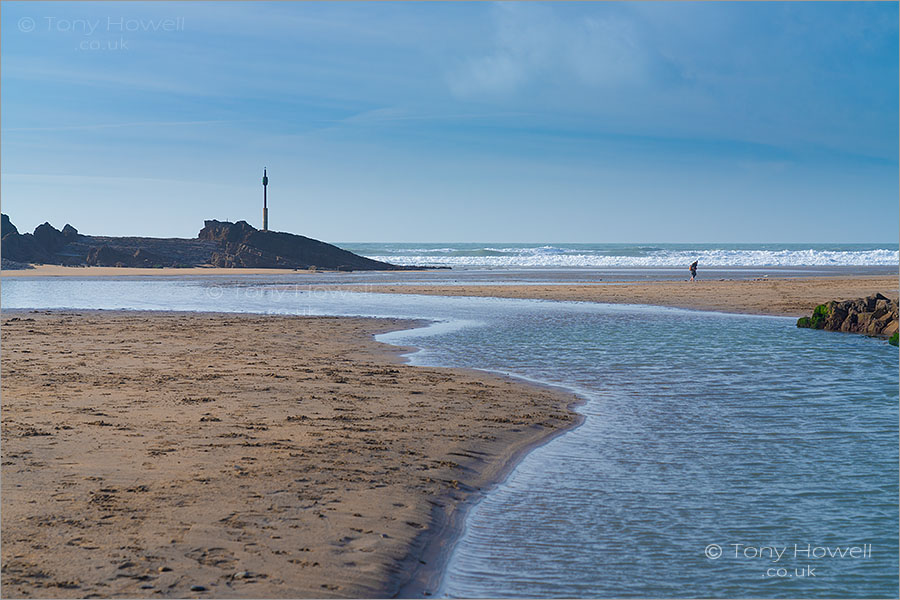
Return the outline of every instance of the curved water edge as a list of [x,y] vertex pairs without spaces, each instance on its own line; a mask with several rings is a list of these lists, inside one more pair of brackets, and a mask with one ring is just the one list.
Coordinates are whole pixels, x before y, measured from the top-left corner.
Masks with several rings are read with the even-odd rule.
[[[717,339],[712,334],[688,357],[670,357],[668,368],[660,369],[654,359],[621,364],[644,375],[622,379],[602,402],[586,405],[586,425],[528,455],[505,483],[471,511],[466,532],[452,557],[439,595],[455,597],[595,597],[618,596],[659,597],[893,597],[896,593],[896,484],[897,452],[896,352],[874,339],[834,334],[827,339],[796,335],[789,320],[755,345],[728,343],[729,334],[747,333],[741,319],[730,320],[739,326]],[[775,544],[779,542],[851,544],[868,540],[881,549],[880,560],[863,563],[824,563],[829,580],[814,581],[763,579],[753,562],[730,557],[717,563],[703,557],[703,548],[711,543]],[[706,389],[704,379],[717,377],[722,390]],[[782,341],[786,348],[770,353],[765,346]],[[746,372],[732,373],[734,364],[744,361]],[[869,376],[881,381],[881,387],[864,383]],[[832,362],[844,356],[844,373]],[[773,359],[787,364],[774,369],[769,366]],[[665,387],[684,390],[672,395]],[[810,382],[806,370],[818,374]]]
[[[792,319],[618,305],[369,294],[279,295],[268,289],[225,288],[191,282],[83,282],[76,285],[64,282],[3,285],[3,305],[85,308],[91,301],[105,308],[166,308],[216,311],[377,316],[436,320],[433,331],[404,330],[379,341],[400,342],[405,334],[424,350],[408,356],[411,363],[483,369],[587,391],[583,424],[525,454],[502,483],[467,508],[466,527],[448,558],[440,594],[463,597],[544,596],[895,597],[897,586],[897,351],[884,342],[863,337],[796,329]],[[726,555],[716,562],[703,556],[706,545],[804,543],[831,545],[872,543],[876,551],[867,561],[822,562],[817,579],[778,580],[761,576],[758,562]]]
[[[445,573],[447,564],[456,545],[465,531],[466,518],[472,509],[492,492],[504,484],[524,458],[530,453],[559,437],[571,432],[584,424],[585,417],[577,408],[589,401],[588,392],[562,384],[550,382],[498,370],[467,367],[471,370],[480,371],[571,395],[573,399],[565,408],[576,414],[576,419],[568,427],[548,432],[544,437],[513,452],[501,466],[495,478],[487,486],[474,490],[465,501],[455,506],[450,513],[433,504],[430,527],[420,535],[416,545],[421,546],[420,564],[405,583],[401,585],[395,598],[419,598],[433,596],[440,587]],[[420,337],[428,337],[462,329],[466,327],[486,327],[487,323],[472,321],[435,321],[418,327],[391,331],[374,336],[377,341],[401,348],[411,348],[407,341]],[[437,366],[460,369],[458,367],[429,363],[426,348],[413,346],[409,352],[401,352],[400,356],[406,359],[407,364]]]
[[[466,530],[466,521],[471,511],[481,502],[506,482],[524,458],[534,451],[558,438],[576,430],[584,424],[585,418],[577,409],[589,400],[572,393],[574,400],[565,407],[577,415],[570,426],[548,432],[540,439],[516,450],[501,464],[493,480],[483,487],[475,489],[463,502],[456,504],[450,512],[436,505],[432,506],[431,521],[427,530],[419,534],[419,538],[414,545],[422,548],[418,558],[420,563],[401,586],[394,598],[419,598],[436,596],[445,575],[448,563],[458,543]],[[471,368],[480,371],[490,373],[514,380],[526,381],[530,385],[536,385],[556,391],[565,390],[565,386],[551,385],[492,370]]]
[[[568,427],[548,432],[543,437],[512,452],[499,467],[495,478],[484,487],[473,490],[468,498],[452,507],[449,512],[436,504],[432,505],[430,526],[419,534],[409,548],[418,561],[408,577],[390,584],[398,586],[396,597],[421,597],[431,595],[438,586],[451,552],[463,531],[468,511],[494,489],[501,485],[528,453],[583,424],[585,418],[575,409],[588,400],[566,386],[497,370],[474,367],[455,367],[428,360],[430,356],[426,347],[412,344],[417,338],[426,338],[456,332],[466,328],[489,326],[485,321],[461,319],[440,319],[414,320],[407,317],[413,326],[373,335],[374,340],[397,348],[397,355],[410,365],[425,365],[485,372],[509,379],[521,381],[557,392],[562,391],[574,398],[566,407],[577,415]],[[23,301],[13,297],[13,311],[47,308],[54,310],[95,310],[181,312],[171,309],[149,308],[143,303],[139,306],[120,306],[84,307],[84,300],[46,306],[15,306]],[[90,281],[103,285],[111,280],[79,280],[49,279],[53,281],[74,283],[79,287]],[[184,312],[213,312],[195,307],[187,308]],[[206,294],[216,300],[221,299],[216,287],[212,294]],[[35,304],[41,301],[32,296],[30,303]],[[236,311],[232,314],[248,314],[248,311]],[[244,286],[245,282],[235,282],[236,287]],[[267,314],[272,311],[261,311],[255,314]],[[387,316],[373,318],[397,318]],[[213,311],[225,313],[233,311]],[[143,296],[143,302],[149,301]]]

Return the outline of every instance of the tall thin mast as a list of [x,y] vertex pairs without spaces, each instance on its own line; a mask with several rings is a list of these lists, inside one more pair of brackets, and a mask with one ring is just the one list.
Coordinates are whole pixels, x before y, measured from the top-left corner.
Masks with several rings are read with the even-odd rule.
[[264,168],[264,175],[262,179],[264,190],[264,196],[263,219],[263,231],[268,231],[268,220],[267,197],[267,188],[268,180],[266,168]]

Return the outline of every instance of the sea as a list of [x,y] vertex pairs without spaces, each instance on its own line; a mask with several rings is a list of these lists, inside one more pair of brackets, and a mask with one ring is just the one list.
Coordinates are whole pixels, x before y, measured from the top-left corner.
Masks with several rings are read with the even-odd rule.
[[684,267],[696,260],[706,267],[818,267],[897,266],[900,259],[897,243],[869,244],[562,244],[454,243],[421,244],[415,243],[348,243],[339,245],[355,253],[379,260],[406,265],[491,268],[586,268],[629,267]]
[[[583,424],[528,453],[504,480],[485,492],[471,507],[429,597],[592,598],[602,597],[891,598],[898,597],[898,417],[898,351],[880,338],[795,328],[795,319],[695,311],[639,305],[382,294],[325,289],[309,284],[310,273],[274,276],[87,278],[3,278],[0,294],[2,309],[116,309],[221,311],[270,314],[347,315],[424,319],[428,325],[381,335],[380,341],[415,348],[406,358],[412,364],[482,369],[564,389],[580,401]],[[314,275],[316,281],[334,283],[431,281],[464,283],[662,278],[683,272],[691,258],[727,276],[755,277],[785,270],[811,276],[844,272],[898,273],[897,245],[789,247],[721,247],[443,244],[439,245],[374,244],[349,248],[393,261],[458,260],[453,269],[422,273]],[[561,261],[621,260],[619,265],[552,264]],[[521,262],[504,267],[484,263],[494,258]]]

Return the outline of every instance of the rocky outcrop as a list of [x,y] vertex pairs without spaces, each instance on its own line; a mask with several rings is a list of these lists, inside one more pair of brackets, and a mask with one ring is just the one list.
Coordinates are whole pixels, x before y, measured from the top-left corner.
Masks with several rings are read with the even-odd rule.
[[2,258],[7,261],[22,263],[53,263],[55,255],[66,246],[69,242],[78,237],[77,230],[67,224],[62,232],[47,223],[38,226],[33,233],[20,234],[7,215],[2,214]]
[[5,270],[25,270],[34,268],[32,264],[18,262],[9,260],[5,258],[0,257],[0,269]]
[[44,248],[48,253],[53,254],[60,250],[67,244],[68,240],[66,236],[47,222],[35,228],[33,235],[38,244]]
[[39,243],[31,233],[22,234],[16,233],[7,233],[2,239],[2,255],[3,259],[27,263],[44,263],[49,261],[51,257],[51,253]]
[[238,223],[206,221],[198,237],[193,239],[89,236],[80,234],[68,223],[61,232],[48,223],[41,224],[33,233],[20,234],[5,213],[2,217],[2,250],[3,268],[13,265],[44,264],[143,267],[186,267],[200,265],[235,267],[306,269],[313,267],[329,270],[417,270],[422,267],[403,267],[369,259],[317,240],[294,234],[258,230],[242,220]]
[[218,267],[275,268],[307,269],[312,267],[341,270],[411,270],[415,267],[403,267],[369,259],[320,241],[295,234],[258,230],[244,221],[234,223],[209,220],[199,234],[198,239],[215,241],[219,247],[210,260],[211,264]]
[[150,268],[173,267],[178,265],[170,260],[143,249],[138,249],[132,253],[105,245],[100,247],[93,247],[88,252],[85,262],[88,266],[137,267]]
[[840,302],[833,301],[820,305],[815,308],[811,317],[801,317],[797,323],[798,327],[865,334],[866,335],[896,339],[900,320],[898,320],[898,303],[880,294],[860,299]]
[[0,221],[2,221],[2,227],[0,227],[0,238],[5,237],[9,233],[14,233],[18,234],[18,230],[11,222],[7,214],[2,214],[0,217]]

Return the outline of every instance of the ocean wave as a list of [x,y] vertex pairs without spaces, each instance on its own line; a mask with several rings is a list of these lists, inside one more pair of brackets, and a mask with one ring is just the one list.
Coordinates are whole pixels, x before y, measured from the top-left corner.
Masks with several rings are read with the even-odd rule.
[[[733,267],[744,266],[751,267],[830,266],[900,266],[900,251],[888,249],[880,249],[856,251],[841,251],[806,249],[802,250],[671,250],[651,251],[642,255],[578,253],[565,249],[545,246],[534,248],[481,249],[477,250],[460,251],[451,255],[399,254],[388,256],[368,256],[373,259],[411,266],[533,267],[683,267],[698,259],[702,266]],[[492,251],[498,254],[488,254],[484,251]]]

